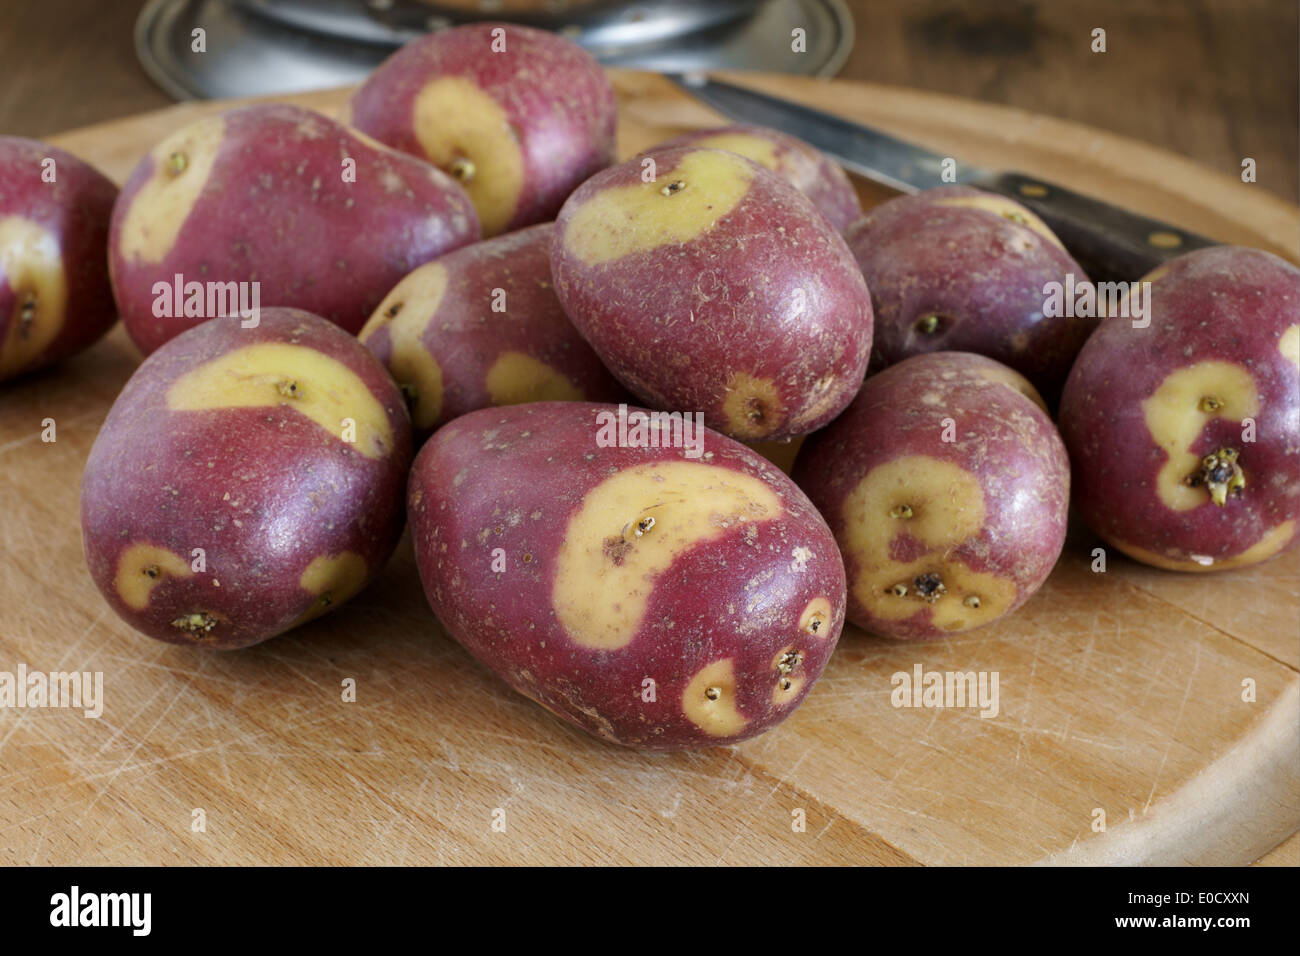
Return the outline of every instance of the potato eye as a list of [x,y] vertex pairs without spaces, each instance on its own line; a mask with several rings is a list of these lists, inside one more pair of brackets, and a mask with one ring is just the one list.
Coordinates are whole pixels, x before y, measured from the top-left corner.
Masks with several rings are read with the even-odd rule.
[[462,183],[469,183],[474,179],[476,172],[476,166],[472,161],[465,157],[459,157],[450,164],[450,172],[452,176]]
[[916,576],[912,582],[919,596],[928,603],[932,603],[946,593],[946,588],[939,574],[931,572]]
[[913,327],[919,334],[926,335],[934,335],[941,331],[943,324],[943,319],[939,314],[932,313],[923,316],[916,321]]
[[28,292],[23,297],[20,308],[19,317],[20,334],[25,339],[29,333],[30,327],[35,318],[38,300],[35,292]]
[[787,675],[802,662],[802,654],[797,651],[789,651],[782,655],[777,664],[777,668],[782,675]]

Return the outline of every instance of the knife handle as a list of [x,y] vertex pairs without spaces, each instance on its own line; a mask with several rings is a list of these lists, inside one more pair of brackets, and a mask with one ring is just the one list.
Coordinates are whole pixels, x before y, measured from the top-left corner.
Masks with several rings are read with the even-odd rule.
[[1013,198],[1033,211],[1049,226],[1094,281],[1129,281],[1138,279],[1169,259],[1216,243],[1204,237],[1119,208],[1110,204],[1018,173],[1007,172],[971,184]]

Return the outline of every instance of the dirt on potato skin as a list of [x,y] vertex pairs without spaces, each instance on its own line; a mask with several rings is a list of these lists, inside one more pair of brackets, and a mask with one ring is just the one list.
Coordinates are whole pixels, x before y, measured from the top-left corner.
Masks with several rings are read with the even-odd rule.
[[[1107,320],[1085,345],[1066,384],[1059,419],[1075,468],[1075,503],[1082,517],[1101,538],[1122,550],[1135,547],[1165,559],[1208,569],[1247,551],[1273,529],[1300,518],[1300,368],[1282,351],[1283,337],[1300,323],[1300,269],[1261,250],[1224,246],[1202,250],[1176,258],[1151,275],[1151,325],[1135,329],[1129,320]],[[1209,498],[1190,510],[1171,510],[1157,494],[1157,477],[1169,458],[1150,429],[1142,406],[1171,374],[1204,361],[1232,362],[1250,376],[1258,403],[1253,442],[1243,441],[1243,421],[1207,416],[1187,450],[1199,459],[1221,448],[1237,449],[1246,484],[1240,495],[1231,495],[1221,507]],[[1274,553],[1293,547],[1298,536],[1294,532]],[[1199,408],[1188,406],[1187,416],[1196,416]]]
[[[799,705],[821,673],[837,641],[844,618],[843,567],[828,528],[806,498],[778,469],[739,444],[710,431],[698,462],[760,481],[779,498],[783,513],[765,520],[740,520],[677,554],[663,572],[640,584],[646,602],[635,631],[621,649],[601,649],[576,643],[559,621],[554,602],[558,556],[574,515],[601,482],[641,465],[690,461],[680,448],[597,447],[597,414],[616,410],[607,404],[546,402],[475,411],[439,429],[416,458],[408,491],[409,519],[424,591],[443,626],[475,657],[514,688],[572,724],[613,742],[644,749],[675,750],[726,745],[754,736],[781,721]],[[731,658],[736,680],[735,703],[747,720],[741,732],[722,736],[706,734],[682,712],[682,697],[689,682],[711,663]],[[798,690],[778,706],[771,699],[780,674],[773,664],[787,644],[799,648]],[[830,619],[815,638],[798,632],[799,615],[820,595],[829,598]],[[506,571],[492,572],[493,551],[502,548]],[[645,678],[655,681],[655,701],[643,700]]]
[[[354,338],[323,319],[295,309],[265,309],[258,328],[242,329],[238,318],[217,319],[178,337],[146,359],[126,384],[92,446],[82,478],[81,511],[84,550],[92,578],[113,610],[132,627],[160,641],[225,650],[253,645],[289,629],[313,608],[318,599],[299,585],[304,570],[315,558],[353,551],[365,561],[368,581],[377,575],[394,550],[404,524],[402,494],[412,453],[409,421],[400,394],[381,365]],[[176,380],[196,367],[238,348],[264,342],[309,346],[354,372],[387,414],[393,444],[384,458],[369,458],[287,405],[178,411],[167,407],[167,393]],[[189,577],[170,576],[158,583],[143,611],[127,606],[118,591],[116,576],[124,552],[138,542],[163,548],[191,564],[193,548],[203,548],[205,570]],[[175,623],[193,614],[208,615],[218,623],[207,631],[184,630]]]
[[[914,356],[868,378],[851,406],[828,427],[808,438],[800,450],[791,475],[825,517],[840,544],[848,576],[848,620],[865,630],[896,639],[929,639],[952,633],[934,625],[932,606],[919,601],[910,617],[886,620],[872,613],[854,594],[858,578],[888,564],[867,566],[850,545],[846,500],[874,469],[911,456],[950,463],[973,478],[983,501],[984,521],[975,534],[938,550],[914,538],[908,530],[913,514],[873,515],[864,532],[892,562],[910,562],[930,554],[937,562],[953,559],[975,572],[991,575],[1014,585],[1014,598],[998,616],[1012,613],[1037,591],[1055,564],[1064,544],[1070,492],[1070,467],[1064,444],[1044,410],[1013,385],[996,379],[1010,370],[988,358],[968,353],[943,352]],[[910,593],[898,599],[912,600],[921,582],[906,581]]]
[[[1031,229],[984,209],[941,205],[944,200],[980,198],[993,195],[967,186],[941,186],[885,202],[846,230],[845,235],[871,291],[875,318],[875,336],[871,367],[875,372],[910,356],[935,351],[963,351],[985,355],[1019,371],[1032,382],[1050,408],[1055,408],[1063,385],[1078,351],[1099,322],[1095,317],[1043,317],[1045,283],[1065,283],[1067,274],[1073,274],[1076,286],[1089,280],[1083,268],[1063,249]],[[928,316],[938,316],[938,327],[929,333],[918,325]]]
[[[117,318],[107,266],[109,222],[118,191],[115,184],[95,168],[63,150],[35,140],[0,136],[0,220],[15,215],[49,231],[57,238],[67,294],[57,333],[39,353],[7,372],[3,351],[12,334],[23,336],[23,330],[13,330],[10,323],[22,321],[24,303],[28,305],[34,321],[40,321],[41,302],[31,301],[24,289],[14,288],[13,277],[0,273],[0,380],[45,368],[88,348],[108,331]],[[54,182],[44,182],[45,160],[53,160]]]

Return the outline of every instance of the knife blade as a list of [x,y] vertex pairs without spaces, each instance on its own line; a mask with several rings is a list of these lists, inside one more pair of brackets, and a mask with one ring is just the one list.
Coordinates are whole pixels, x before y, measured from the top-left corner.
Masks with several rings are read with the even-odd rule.
[[1036,213],[1053,231],[1094,281],[1133,281],[1174,256],[1217,244],[1211,239],[1035,177],[1012,171],[991,170],[958,161],[949,178],[942,178],[946,157],[881,131],[814,108],[700,74],[665,74],[686,93],[734,121],[770,127],[804,140],[841,163],[849,171],[905,194],[945,184],[968,185],[1015,199]]

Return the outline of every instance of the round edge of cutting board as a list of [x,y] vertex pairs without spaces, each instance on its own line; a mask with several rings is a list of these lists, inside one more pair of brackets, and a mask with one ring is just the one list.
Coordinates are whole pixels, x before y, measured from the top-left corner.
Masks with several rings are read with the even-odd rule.
[[[1264,246],[1296,260],[1294,237],[1300,229],[1300,210],[1277,197],[1159,148],[1095,129],[1010,108],[910,90],[847,82],[758,74],[734,74],[734,80],[882,127],[931,147],[961,139],[964,159],[1011,167],[1049,179],[1083,168],[1083,180],[1066,179],[1069,185],[1087,193],[1089,183],[1123,183],[1122,195],[1101,195],[1217,238]],[[1048,864],[1088,865],[1109,864],[1132,865],[1189,862],[1250,863],[1296,832],[1299,783],[1294,756],[1300,744],[1300,730],[1294,718],[1300,695],[1295,682],[1242,739],[1248,747],[1233,747],[1140,816],[1039,861]],[[253,102],[290,102],[333,115],[344,102],[348,88],[251,100],[190,102],[66,132],[50,141],[93,162],[120,183],[149,146],[180,125],[232,107]],[[657,74],[623,70],[610,70],[624,112],[620,122],[620,155],[627,155],[683,129],[719,124],[722,120]],[[1235,236],[1213,228],[1231,224]]]
[[1300,680],[1290,682],[1262,718],[1236,744],[1177,789],[1149,807],[1140,817],[1120,824],[1043,859],[1038,866],[1234,866],[1252,864],[1297,833],[1300,818]]
[[[873,125],[937,150],[961,141],[960,159],[1040,176],[1226,242],[1255,245],[1294,261],[1300,261],[1300,209],[1255,184],[1247,184],[1174,153],[1116,134],[1015,108],[903,88],[848,81],[758,73],[718,73],[721,77]],[[351,88],[344,87],[305,93],[234,100],[193,101],[60,133],[49,141],[95,163],[116,182],[123,182],[146,148],[179,126],[232,107],[259,102],[289,102],[335,116]],[[647,137],[644,129],[663,129],[662,139],[682,130],[721,124],[726,121],[657,73],[610,68],[609,75],[620,100],[619,147],[623,157],[658,142],[660,133]],[[858,179],[864,193],[878,202],[892,194]]]

